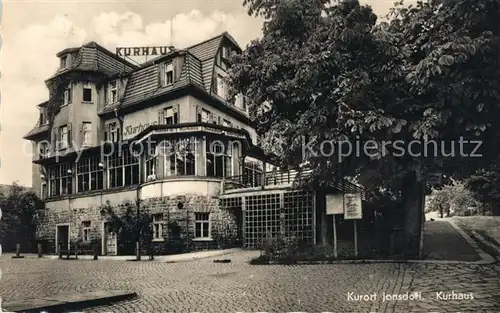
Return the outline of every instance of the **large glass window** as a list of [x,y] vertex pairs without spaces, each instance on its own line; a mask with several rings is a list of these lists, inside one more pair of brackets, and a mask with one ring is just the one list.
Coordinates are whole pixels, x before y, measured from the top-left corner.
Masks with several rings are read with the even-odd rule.
[[131,154],[129,147],[123,147],[117,150],[108,160],[108,177],[109,187],[111,188],[137,184],[139,183],[139,158]]
[[206,144],[206,170],[207,176],[212,177],[228,177],[233,175],[232,167],[232,148],[230,144],[217,140],[212,141],[207,139]]
[[77,192],[81,192],[95,190],[103,190],[103,169],[99,166],[100,160],[100,156],[94,156],[92,157],[83,158],[78,161],[76,171],[77,169]]
[[58,196],[72,193],[72,182],[71,163],[58,163],[48,167],[48,172],[49,180],[48,178],[49,190],[49,196]]
[[244,163],[243,174],[243,181],[245,185],[254,186],[260,186],[261,184],[261,180],[263,169],[262,171],[262,166],[256,162],[252,161],[248,161]]
[[196,175],[196,137],[191,137],[182,139],[165,141],[164,156],[165,176],[173,176]]
[[146,145],[145,166],[145,180],[148,181],[156,178],[157,166],[157,162],[158,156],[157,152],[156,145],[152,144],[147,147]]

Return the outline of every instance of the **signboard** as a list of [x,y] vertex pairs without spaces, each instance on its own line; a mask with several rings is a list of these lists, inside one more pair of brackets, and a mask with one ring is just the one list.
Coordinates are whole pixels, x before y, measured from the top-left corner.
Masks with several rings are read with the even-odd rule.
[[332,194],[330,195],[326,195],[326,209],[327,215],[342,214],[344,211],[344,202],[343,195],[341,194]]
[[137,125],[130,125],[124,126],[123,134],[124,138],[129,138],[140,133],[146,129],[150,126],[154,125],[158,125],[158,121],[152,121],[154,122],[146,123],[140,123]]
[[344,219],[361,219],[362,217],[362,206],[361,195],[357,193],[352,193],[348,194],[344,194]]
[[159,46],[155,47],[116,47],[116,55],[121,57],[140,56],[156,56],[165,55],[169,53],[175,49],[171,46]]
[[431,173],[427,175],[426,180],[429,185],[438,185],[442,184],[442,173]]

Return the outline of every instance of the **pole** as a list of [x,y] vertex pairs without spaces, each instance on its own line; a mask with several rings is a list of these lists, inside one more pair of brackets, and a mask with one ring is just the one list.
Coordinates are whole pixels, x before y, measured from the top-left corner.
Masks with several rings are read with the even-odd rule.
[[334,214],[332,215],[333,221],[333,231],[334,249],[334,257],[336,260],[338,256],[337,249],[337,238],[336,221],[336,215]]
[[139,221],[140,217],[140,205],[139,192],[139,188],[137,188],[136,208],[136,237],[136,260],[139,261],[141,260],[140,243],[140,225]]
[[357,258],[358,254],[358,246],[357,229],[357,221],[355,218],[354,223],[354,245],[355,255]]

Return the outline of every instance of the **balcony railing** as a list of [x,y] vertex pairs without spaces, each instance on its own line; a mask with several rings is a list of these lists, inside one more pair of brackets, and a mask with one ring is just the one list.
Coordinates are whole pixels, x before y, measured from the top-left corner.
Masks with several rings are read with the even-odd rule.
[[[302,179],[307,177],[311,172],[311,170],[302,171],[299,178],[298,176],[299,172],[295,170],[288,171],[274,171],[263,173],[257,173],[227,177],[224,184],[224,190],[232,190],[244,188],[277,186],[291,186],[296,179]],[[345,179],[333,182],[331,186],[346,193],[361,193],[364,200],[365,198],[364,188]]]

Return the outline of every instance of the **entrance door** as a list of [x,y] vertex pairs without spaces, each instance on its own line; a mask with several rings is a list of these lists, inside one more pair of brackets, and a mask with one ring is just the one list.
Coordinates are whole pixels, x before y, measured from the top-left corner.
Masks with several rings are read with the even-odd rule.
[[69,225],[58,225],[56,228],[56,253],[59,253],[60,246],[63,250],[69,249]]
[[105,223],[104,226],[104,255],[117,255],[117,236],[115,232],[111,231],[110,223]]

